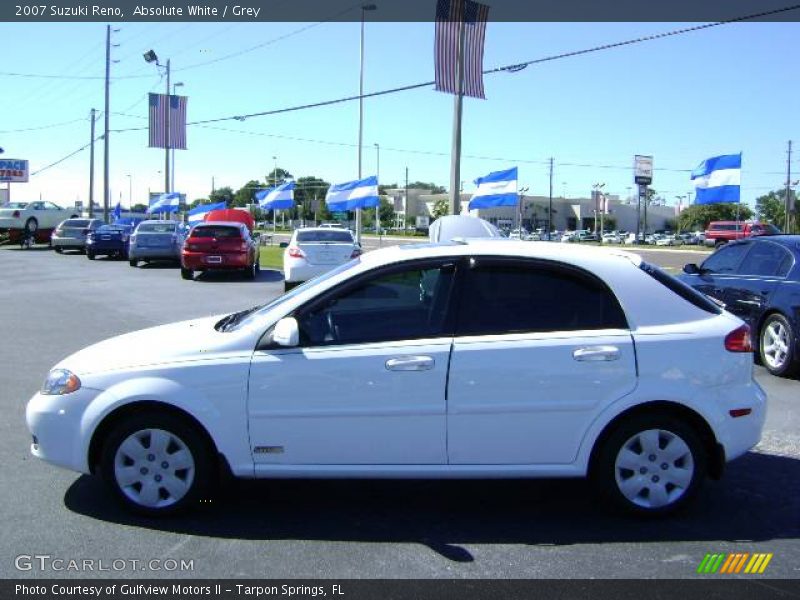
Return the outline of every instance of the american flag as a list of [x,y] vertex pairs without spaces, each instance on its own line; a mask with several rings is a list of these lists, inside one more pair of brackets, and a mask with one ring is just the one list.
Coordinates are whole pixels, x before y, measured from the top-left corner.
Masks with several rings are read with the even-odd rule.
[[435,90],[457,95],[459,86],[457,80],[458,64],[459,26],[463,21],[464,33],[463,58],[463,80],[462,95],[485,99],[482,77],[485,32],[489,6],[469,0],[438,0],[436,12],[435,75]]
[[[159,94],[149,93],[149,147],[162,148],[167,148],[166,129],[166,94]],[[187,96],[170,95],[169,134],[169,148],[180,149],[186,149],[186,110]]]

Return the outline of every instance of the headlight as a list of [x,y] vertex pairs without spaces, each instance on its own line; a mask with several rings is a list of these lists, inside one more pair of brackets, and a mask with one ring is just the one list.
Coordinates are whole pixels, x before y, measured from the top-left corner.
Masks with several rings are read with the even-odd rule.
[[71,393],[80,389],[81,383],[78,377],[69,371],[64,369],[55,369],[49,373],[41,389],[41,394],[46,395],[62,395]]

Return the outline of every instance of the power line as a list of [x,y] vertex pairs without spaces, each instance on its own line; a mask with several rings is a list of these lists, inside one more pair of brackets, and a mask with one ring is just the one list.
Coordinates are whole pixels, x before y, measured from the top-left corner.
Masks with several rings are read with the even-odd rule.
[[14,133],[46,129],[64,126],[78,122],[81,122],[86,120],[84,117],[79,119],[74,119],[57,123],[39,126],[16,129],[6,130],[0,130],[0,133]]
[[[91,142],[90,142],[54,162],[31,173],[30,174],[31,177],[35,176],[46,170],[51,168],[63,162],[81,152],[90,146],[91,146]],[[103,139],[103,135],[96,137],[94,141],[97,141]]]

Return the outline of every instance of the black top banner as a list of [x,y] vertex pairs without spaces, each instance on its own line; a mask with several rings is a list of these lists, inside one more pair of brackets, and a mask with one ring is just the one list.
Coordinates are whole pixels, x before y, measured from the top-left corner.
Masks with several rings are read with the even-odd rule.
[[[435,20],[437,0],[380,0],[373,2],[346,0],[243,0],[239,3],[217,0],[194,2],[183,0],[59,0],[37,3],[10,0],[0,3],[0,22],[216,22],[280,22],[359,21],[363,18],[375,22],[422,22]],[[666,2],[647,2],[639,0],[490,0],[490,22],[606,22],[727,21],[747,17],[763,21],[800,21],[800,5],[788,0],[670,0]]]

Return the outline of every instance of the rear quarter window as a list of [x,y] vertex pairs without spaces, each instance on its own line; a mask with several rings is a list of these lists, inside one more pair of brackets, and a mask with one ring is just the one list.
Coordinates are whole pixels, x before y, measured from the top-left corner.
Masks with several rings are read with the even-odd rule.
[[700,309],[711,314],[721,314],[722,308],[706,296],[687,284],[664,271],[658,267],[649,263],[642,261],[640,265],[641,270],[642,270],[665,287],[678,296]]

